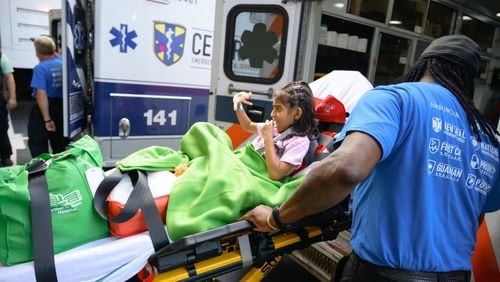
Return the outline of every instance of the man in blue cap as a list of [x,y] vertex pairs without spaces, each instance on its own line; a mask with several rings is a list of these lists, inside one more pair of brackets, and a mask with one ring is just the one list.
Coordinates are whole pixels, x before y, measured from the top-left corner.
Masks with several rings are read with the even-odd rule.
[[344,128],[334,142],[335,151],[311,170],[298,190],[279,208],[259,206],[245,214],[242,218],[253,222],[259,231],[272,231],[270,225],[280,227],[309,215],[318,213],[339,203],[353,192],[353,218],[351,243],[353,251],[346,264],[341,281],[470,281],[471,258],[475,245],[477,230],[483,214],[500,209],[499,145],[496,132],[473,104],[474,78],[477,73],[480,59],[478,45],[464,35],[452,35],[435,39],[405,75],[403,83],[378,87],[367,92],[356,105]]

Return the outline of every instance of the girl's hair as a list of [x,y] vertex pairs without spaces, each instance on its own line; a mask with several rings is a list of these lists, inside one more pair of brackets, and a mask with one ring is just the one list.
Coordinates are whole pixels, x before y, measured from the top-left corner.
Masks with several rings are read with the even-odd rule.
[[497,147],[499,143],[495,135],[499,133],[491,126],[487,120],[477,109],[473,104],[474,82],[474,78],[475,74],[473,70],[468,70],[460,66],[438,58],[424,58],[417,61],[408,71],[401,80],[408,82],[416,82],[420,80],[427,69],[434,80],[449,90],[455,96],[466,112],[468,120],[472,127],[474,132],[479,140],[481,140],[480,129],[485,132],[492,143]]
[[275,93],[275,98],[292,108],[297,106],[301,108],[302,114],[299,120],[292,126],[296,133],[292,135],[307,136],[311,139],[317,139],[319,135],[318,122],[314,108],[314,103],[312,91],[307,83],[302,81],[295,81],[286,85]]

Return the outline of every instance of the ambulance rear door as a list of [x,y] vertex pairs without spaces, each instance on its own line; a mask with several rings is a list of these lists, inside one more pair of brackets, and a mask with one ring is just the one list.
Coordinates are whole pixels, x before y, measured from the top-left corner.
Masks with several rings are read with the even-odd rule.
[[273,0],[257,1],[229,0],[217,2],[214,35],[214,47],[211,84],[211,97],[209,113],[214,114],[208,118],[228,133],[233,140],[233,147],[237,147],[245,142],[251,135],[243,131],[237,122],[232,103],[233,96],[240,91],[253,92],[252,103],[246,110],[252,121],[261,122],[271,118],[273,92],[288,83],[297,79],[297,64],[299,45],[299,40],[304,32],[304,27],[301,23],[306,8],[310,5],[312,1],[287,1]]
[[63,58],[63,85],[63,106],[64,136],[72,138],[83,132],[85,125],[86,127],[85,110],[86,101],[85,94],[86,88],[85,69],[87,46],[86,16],[85,12],[86,6],[86,1],[80,0],[74,0],[70,1],[62,1],[60,30],[63,36],[59,38],[57,29],[52,32],[56,39],[57,45],[61,43],[60,47]]

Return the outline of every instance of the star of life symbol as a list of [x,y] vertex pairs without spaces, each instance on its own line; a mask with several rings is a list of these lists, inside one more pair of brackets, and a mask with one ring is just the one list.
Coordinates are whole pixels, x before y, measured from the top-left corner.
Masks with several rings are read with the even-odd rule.
[[475,154],[473,154],[471,158],[470,164],[473,169],[478,169],[479,167],[480,162],[479,157]]
[[430,138],[429,145],[429,150],[431,154],[434,154],[439,151],[440,141],[439,139],[434,138]]
[[85,34],[84,33],[84,29],[83,25],[81,21],[78,21],[75,26],[74,36],[75,36],[74,42],[75,46],[75,48],[78,54],[82,54],[82,53],[84,49],[84,38]]
[[137,37],[137,33],[133,30],[129,32],[128,29],[128,25],[126,24],[120,24],[120,28],[119,30],[114,27],[113,26],[110,32],[114,37],[111,41],[110,39],[110,44],[114,47],[118,45],[119,45],[119,49],[121,53],[127,53],[128,47],[135,49],[137,45],[133,40]]
[[466,185],[468,189],[472,189],[473,188],[475,183],[476,183],[476,176],[471,174],[468,174],[468,176],[466,180]]
[[432,160],[428,160],[427,171],[430,176],[433,173],[436,166],[436,161]]
[[434,117],[432,119],[432,126],[433,130],[437,133],[441,131],[442,129],[442,120],[440,118]]

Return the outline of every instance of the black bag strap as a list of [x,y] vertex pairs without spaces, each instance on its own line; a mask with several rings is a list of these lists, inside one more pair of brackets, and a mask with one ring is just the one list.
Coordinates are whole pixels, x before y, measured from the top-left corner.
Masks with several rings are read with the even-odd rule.
[[113,222],[120,223],[127,221],[135,215],[140,208],[150,234],[151,239],[155,250],[158,250],[169,244],[168,237],[160,215],[158,211],[147,181],[147,175],[144,171],[138,170],[132,170],[127,173],[132,181],[133,187],[132,193],[127,200],[122,211],[116,216],[112,218],[108,218],[107,211],[106,199],[113,189],[121,180],[125,176],[118,168],[116,171],[104,178],[98,187],[94,196],[94,208],[102,218],[106,219]]
[[52,226],[50,203],[50,199],[45,172],[50,163],[40,160],[33,163],[27,168],[28,174],[31,212],[32,234],[33,252],[36,281],[57,281],[54,257],[54,248]]

